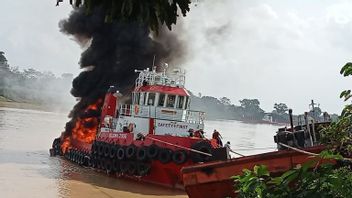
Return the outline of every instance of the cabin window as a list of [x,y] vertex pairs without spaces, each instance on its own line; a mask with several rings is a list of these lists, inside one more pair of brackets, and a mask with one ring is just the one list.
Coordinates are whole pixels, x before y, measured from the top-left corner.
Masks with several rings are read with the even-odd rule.
[[158,106],[164,106],[165,96],[165,94],[160,94],[159,97],[159,101]]
[[189,107],[189,103],[190,103],[189,97],[186,96],[185,99],[186,97],[185,108],[186,109],[190,108]]
[[134,104],[138,104],[140,99],[140,93],[134,93]]
[[148,101],[147,105],[151,105],[154,106],[155,98],[156,94],[154,93],[149,93],[148,100]]
[[178,108],[182,109],[183,107],[184,100],[184,96],[178,96],[178,99],[176,108]]
[[140,105],[144,105],[146,98],[146,93],[142,92],[140,94],[140,98],[139,103]]
[[172,109],[175,105],[176,97],[175,95],[168,95],[167,104],[166,102],[166,107],[172,107]]

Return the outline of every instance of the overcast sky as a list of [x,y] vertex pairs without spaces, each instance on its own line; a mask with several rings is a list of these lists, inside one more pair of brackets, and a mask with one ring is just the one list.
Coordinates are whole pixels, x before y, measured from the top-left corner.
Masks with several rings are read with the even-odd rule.
[[[234,104],[238,104],[238,100],[245,98],[256,98],[260,100],[262,108],[267,111],[272,111],[274,103],[283,102],[293,109],[296,114],[307,110],[309,101],[313,99],[320,104],[321,108],[326,111],[339,113],[344,104],[338,96],[342,90],[352,88],[351,79],[342,77],[339,73],[340,68],[348,61],[352,61],[352,1],[346,0],[242,0],[222,0],[214,1],[199,0],[198,6],[192,6],[189,14],[183,21],[183,30],[180,36],[188,43],[187,56],[184,66],[187,70],[187,87],[195,93],[200,93],[217,97],[226,96],[230,98]],[[78,74],[79,70],[78,62],[81,50],[77,44],[68,37],[59,32],[58,25],[59,20],[66,17],[71,9],[68,3],[64,3],[59,7],[55,7],[55,1],[41,0],[28,0],[24,1],[2,0],[0,11],[0,49],[5,52],[11,66],[16,66],[22,69],[30,67],[40,70],[51,71],[59,75],[66,72]]]

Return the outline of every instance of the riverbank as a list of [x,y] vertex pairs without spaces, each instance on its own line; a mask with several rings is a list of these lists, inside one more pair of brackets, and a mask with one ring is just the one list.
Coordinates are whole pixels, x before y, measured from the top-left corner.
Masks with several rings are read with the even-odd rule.
[[10,99],[0,96],[0,107],[12,108],[21,109],[39,110],[40,111],[55,112],[66,113],[70,111],[70,109],[69,105],[54,105],[48,106],[50,105],[39,104],[27,102],[22,102],[14,101]]

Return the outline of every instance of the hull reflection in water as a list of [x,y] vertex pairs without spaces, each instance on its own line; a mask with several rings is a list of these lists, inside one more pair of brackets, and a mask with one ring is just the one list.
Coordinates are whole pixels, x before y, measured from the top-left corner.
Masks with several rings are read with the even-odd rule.
[[183,191],[166,189],[152,185],[141,184],[137,182],[107,177],[106,175],[87,169],[80,167],[60,158],[50,158],[47,150],[51,147],[52,139],[56,137],[59,130],[62,129],[62,125],[66,120],[66,114],[51,113],[31,110],[26,110],[3,108],[0,107],[0,185],[1,197],[11,198],[16,197],[22,198],[27,197],[49,198],[54,197],[93,197],[163,197],[187,197]]

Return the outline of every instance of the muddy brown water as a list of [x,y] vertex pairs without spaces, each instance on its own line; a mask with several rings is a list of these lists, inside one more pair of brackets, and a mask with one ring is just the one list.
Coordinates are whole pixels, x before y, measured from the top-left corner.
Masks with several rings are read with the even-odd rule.
[[[73,197],[97,198],[124,197],[128,198],[141,197],[187,197],[184,191],[168,189],[153,185],[141,183],[125,179],[117,179],[95,171],[91,169],[78,166],[58,157],[49,157],[48,150],[51,146],[52,140],[58,136],[62,130],[67,118],[65,114],[47,112],[31,110],[4,108],[0,107],[0,197],[7,198],[19,197],[17,198],[29,197],[42,198],[60,197],[64,198]],[[256,125],[246,124],[234,121],[207,121],[206,126],[207,136],[210,136],[213,129],[221,130],[224,140],[230,140],[234,150],[240,151],[244,154],[250,154],[273,150],[274,145],[272,136],[277,128],[277,126],[267,125]]]

